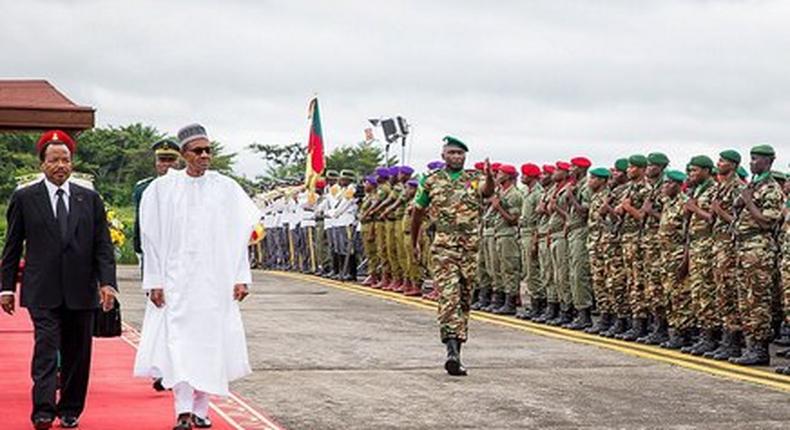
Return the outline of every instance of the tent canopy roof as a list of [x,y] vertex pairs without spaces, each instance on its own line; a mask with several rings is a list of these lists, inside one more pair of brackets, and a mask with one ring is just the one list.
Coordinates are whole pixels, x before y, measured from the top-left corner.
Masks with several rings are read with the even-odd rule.
[[95,108],[75,104],[46,80],[0,80],[0,131],[40,131],[52,129],[62,129],[71,133],[76,133],[93,127],[95,119]]

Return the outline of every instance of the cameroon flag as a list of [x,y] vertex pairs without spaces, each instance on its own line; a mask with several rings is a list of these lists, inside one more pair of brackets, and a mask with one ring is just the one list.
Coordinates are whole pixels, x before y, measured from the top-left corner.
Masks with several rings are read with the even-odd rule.
[[315,183],[318,178],[323,174],[325,166],[324,153],[324,143],[322,133],[318,100],[317,97],[311,100],[309,106],[309,116],[310,126],[307,150],[305,180],[305,185],[308,190],[314,191]]

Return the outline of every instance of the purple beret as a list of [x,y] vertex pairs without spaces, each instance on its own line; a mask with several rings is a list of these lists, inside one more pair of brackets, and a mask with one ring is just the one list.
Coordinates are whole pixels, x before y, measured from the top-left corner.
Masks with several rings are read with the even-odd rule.
[[408,166],[400,166],[399,171],[400,174],[405,175],[411,175],[414,173],[414,169],[412,167]]
[[433,161],[427,164],[427,166],[429,170],[436,170],[441,169],[445,167],[445,163],[441,161]]
[[419,184],[417,180],[413,179],[406,181],[406,185],[413,188],[417,188]]
[[375,186],[376,184],[377,186],[377,177],[374,175],[370,175],[365,178],[367,183],[368,183]]
[[400,168],[397,166],[393,166],[389,168],[389,177],[396,176],[400,173]]
[[388,167],[382,167],[384,166],[376,168],[375,173],[380,177],[384,178],[388,178],[390,175],[390,171]]

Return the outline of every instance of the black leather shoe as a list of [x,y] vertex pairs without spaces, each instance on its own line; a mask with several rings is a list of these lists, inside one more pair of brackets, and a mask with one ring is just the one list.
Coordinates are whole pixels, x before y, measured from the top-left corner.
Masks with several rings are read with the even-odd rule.
[[161,378],[156,378],[152,384],[153,389],[158,392],[168,391],[167,390],[163,385],[162,383],[163,379]]
[[192,422],[195,428],[210,428],[212,427],[212,423],[208,416],[204,418],[202,418],[194,414],[192,416]]
[[193,430],[192,419],[192,414],[186,413],[188,414],[180,414],[177,420],[176,424],[173,428],[173,430]]
[[79,425],[79,418],[74,416],[64,416],[60,418],[60,427],[63,428],[77,428]]
[[33,420],[34,429],[39,430],[44,430],[52,428],[53,423],[53,419],[51,418],[37,418]]

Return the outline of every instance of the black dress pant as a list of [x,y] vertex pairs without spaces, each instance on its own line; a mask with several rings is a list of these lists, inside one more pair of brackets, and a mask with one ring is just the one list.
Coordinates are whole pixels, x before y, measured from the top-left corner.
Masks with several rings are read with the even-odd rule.
[[[72,416],[79,417],[83,411],[87,392],[90,369],[94,315],[94,310],[71,310],[61,306],[54,309],[46,309],[28,308],[34,327],[35,344],[31,370],[33,385],[32,395],[33,403],[32,419],[41,418],[53,418],[57,416]],[[58,367],[58,353],[60,353],[61,388],[59,401],[56,402]]]

